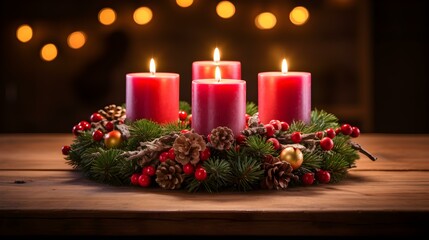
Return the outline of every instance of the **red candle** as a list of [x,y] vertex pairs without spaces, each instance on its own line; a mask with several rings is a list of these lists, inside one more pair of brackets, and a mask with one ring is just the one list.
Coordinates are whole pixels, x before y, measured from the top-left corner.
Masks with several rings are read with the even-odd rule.
[[293,121],[302,121],[306,123],[310,123],[311,111],[311,74],[307,72],[288,72],[286,60],[284,58],[282,66],[282,72],[263,72],[258,74],[258,103],[259,117],[262,123],[269,123],[270,120],[277,120],[284,121],[290,124]]
[[146,119],[161,123],[177,122],[179,109],[179,74],[173,73],[155,73],[155,64],[152,58],[151,60],[150,65],[150,73],[130,73],[126,75],[126,100],[127,120],[135,121],[141,119]]
[[235,136],[238,136],[245,127],[246,99],[246,83],[244,80],[230,79],[220,79],[220,70],[216,70],[217,74],[216,79],[202,79],[192,81],[192,128],[198,133],[206,136],[215,128],[221,126],[229,127],[233,132]]
[[218,48],[215,48],[214,55],[214,61],[197,61],[193,62],[192,67],[192,80],[201,79],[213,79],[215,76],[215,70],[217,66],[222,73],[222,77],[226,79],[241,79],[241,63],[238,61],[220,61],[220,54]]

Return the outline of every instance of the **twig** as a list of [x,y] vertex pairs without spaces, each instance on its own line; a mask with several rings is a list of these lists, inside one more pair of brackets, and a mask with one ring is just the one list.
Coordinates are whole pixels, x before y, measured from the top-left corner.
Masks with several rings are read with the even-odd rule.
[[377,160],[377,157],[373,155],[363,148],[362,147],[361,145],[353,142],[350,142],[351,147],[356,150],[357,150],[366,156],[371,160],[373,161]]

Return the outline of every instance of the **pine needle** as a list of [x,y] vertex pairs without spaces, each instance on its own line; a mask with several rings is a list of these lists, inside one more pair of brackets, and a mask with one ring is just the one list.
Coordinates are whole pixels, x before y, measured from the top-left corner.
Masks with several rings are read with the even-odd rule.
[[251,116],[252,116],[256,113],[258,112],[258,107],[255,103],[251,102],[247,102],[246,105],[246,113],[250,115]]

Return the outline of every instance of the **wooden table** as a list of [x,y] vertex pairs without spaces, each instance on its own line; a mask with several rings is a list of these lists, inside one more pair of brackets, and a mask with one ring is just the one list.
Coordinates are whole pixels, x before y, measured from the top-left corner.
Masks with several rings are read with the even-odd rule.
[[[425,234],[429,233],[429,135],[399,135],[365,134],[355,140],[380,159],[374,162],[361,155],[356,168],[351,170],[346,180],[338,184],[329,184],[307,187],[290,188],[285,191],[256,191],[245,193],[189,193],[182,191],[170,191],[132,187],[116,187],[97,183],[87,179],[67,165],[61,154],[61,146],[70,144],[73,137],[69,134],[2,134],[0,140],[0,235],[208,235],[282,235],[305,236],[317,235],[342,236],[377,235],[392,236]],[[25,181],[21,185],[15,181]]]

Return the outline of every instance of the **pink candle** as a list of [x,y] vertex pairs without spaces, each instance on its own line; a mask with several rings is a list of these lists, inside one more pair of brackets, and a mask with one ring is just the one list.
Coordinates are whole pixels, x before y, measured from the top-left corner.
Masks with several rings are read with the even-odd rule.
[[244,80],[228,79],[220,79],[220,75],[215,78],[217,79],[202,79],[192,81],[192,128],[198,133],[206,136],[215,128],[221,126],[229,127],[233,132],[235,136],[239,135],[241,131],[245,128],[245,118],[244,118],[246,111],[246,83]]
[[220,61],[220,53],[217,47],[214,52],[214,61],[197,61],[193,62],[192,67],[192,80],[201,79],[213,79],[215,76],[215,68],[218,67],[222,73],[222,77],[226,79],[241,79],[241,63],[238,61]]
[[141,119],[146,119],[161,123],[177,122],[179,109],[179,74],[173,73],[156,73],[154,60],[151,58],[150,73],[130,73],[126,75],[126,110],[127,120],[135,121]]
[[266,124],[270,122],[270,120],[277,120],[284,121],[290,124],[293,121],[302,121],[306,123],[310,123],[311,111],[311,74],[307,72],[288,72],[286,60],[283,60],[282,68],[282,72],[263,72],[258,74],[258,103],[259,117],[262,123]]

